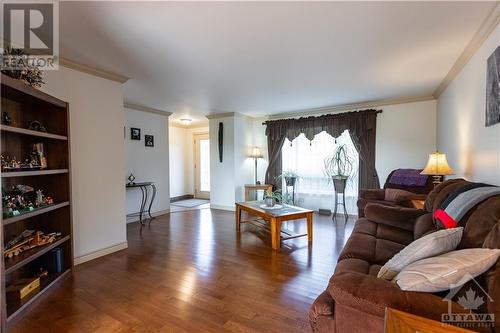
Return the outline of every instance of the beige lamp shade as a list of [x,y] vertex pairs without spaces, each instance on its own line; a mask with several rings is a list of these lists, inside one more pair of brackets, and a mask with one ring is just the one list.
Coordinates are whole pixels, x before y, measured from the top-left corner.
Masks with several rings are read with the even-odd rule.
[[249,157],[254,158],[262,158],[263,156],[259,147],[253,147],[251,153]]
[[425,168],[420,174],[427,175],[453,175],[454,173],[453,169],[449,165],[446,158],[446,154],[437,152],[436,152],[429,155],[429,159]]

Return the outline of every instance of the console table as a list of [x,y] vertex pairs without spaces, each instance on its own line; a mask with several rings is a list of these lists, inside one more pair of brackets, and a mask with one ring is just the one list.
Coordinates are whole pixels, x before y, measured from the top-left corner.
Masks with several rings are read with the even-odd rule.
[[[143,223],[143,215],[148,214],[149,216],[149,224],[153,218],[151,214],[151,208],[155,198],[156,194],[156,185],[152,182],[142,182],[140,183],[130,183],[126,184],[126,189],[139,188],[141,191],[141,204],[139,212],[129,214],[126,216],[139,216],[139,220],[142,229]],[[148,199],[150,195],[151,195],[150,199],[148,205]],[[150,193],[151,190],[151,194]]]
[[272,191],[272,185],[268,184],[245,184],[244,189],[245,187],[245,201],[247,201],[256,200],[250,197],[250,193],[253,191],[261,190],[268,191]]

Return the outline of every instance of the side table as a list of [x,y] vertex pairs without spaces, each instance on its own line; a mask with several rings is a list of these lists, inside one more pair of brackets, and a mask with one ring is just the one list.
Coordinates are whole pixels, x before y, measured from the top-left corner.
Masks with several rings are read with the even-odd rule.
[[[141,225],[141,229],[144,224],[143,219],[143,215],[148,214],[149,216],[149,224],[153,218],[151,214],[151,208],[153,203],[156,196],[156,185],[152,182],[142,182],[140,183],[130,183],[126,184],[126,189],[139,188],[141,191],[141,203],[139,212],[126,215],[129,216],[139,216],[139,221]],[[148,203],[149,192],[151,188],[151,197],[149,201],[149,206]]]

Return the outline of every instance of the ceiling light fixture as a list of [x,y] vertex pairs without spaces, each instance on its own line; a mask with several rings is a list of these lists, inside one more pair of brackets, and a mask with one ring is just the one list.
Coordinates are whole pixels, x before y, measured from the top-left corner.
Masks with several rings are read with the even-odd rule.
[[179,120],[181,121],[180,122],[181,124],[186,126],[190,124],[192,120],[193,119],[184,118]]

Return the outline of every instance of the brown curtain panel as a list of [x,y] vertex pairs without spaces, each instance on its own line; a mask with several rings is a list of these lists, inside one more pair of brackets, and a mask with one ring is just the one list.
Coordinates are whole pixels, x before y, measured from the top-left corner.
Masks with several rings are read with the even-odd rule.
[[269,163],[265,178],[266,184],[273,184],[277,189],[281,188],[281,182],[277,181],[277,177],[282,173],[281,151],[286,137],[291,141],[302,133],[311,141],[315,135],[325,131],[335,138],[339,137],[344,130],[349,130],[350,135],[359,155],[359,188],[380,188],[379,180],[375,167],[375,154],[376,120],[377,114],[383,111],[378,110],[364,110],[359,111],[294,119],[287,119],[265,122],[268,147]]

